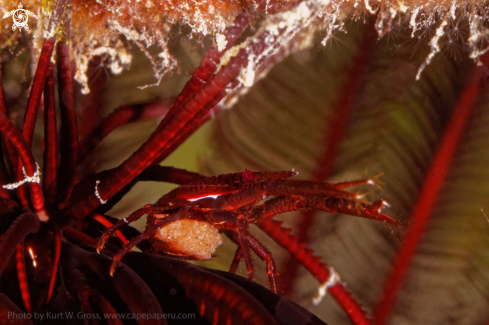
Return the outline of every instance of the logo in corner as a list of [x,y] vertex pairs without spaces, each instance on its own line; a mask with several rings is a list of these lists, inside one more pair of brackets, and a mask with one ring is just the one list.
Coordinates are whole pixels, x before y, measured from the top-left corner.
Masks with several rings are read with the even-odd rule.
[[28,16],[31,16],[37,19],[37,16],[32,12],[28,10],[23,9],[23,6],[21,2],[18,6],[18,9],[13,10],[4,14],[3,19],[8,17],[13,16],[13,23],[12,30],[15,31],[18,27],[20,31],[23,27],[26,31],[29,31],[28,20]]

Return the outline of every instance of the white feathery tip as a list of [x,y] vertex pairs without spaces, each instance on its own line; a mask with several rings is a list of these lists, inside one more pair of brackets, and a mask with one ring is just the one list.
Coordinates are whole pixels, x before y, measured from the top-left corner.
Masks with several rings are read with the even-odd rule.
[[98,180],[96,180],[95,189],[95,196],[98,198],[101,203],[102,204],[106,204],[107,202],[107,200],[104,200],[102,199],[98,190],[98,184],[101,182]]
[[339,283],[340,284],[346,287],[345,283],[341,281],[339,274],[335,271],[333,267],[329,267],[330,276],[329,277],[326,282],[325,282],[319,286],[318,290],[318,294],[314,299],[313,297],[313,302],[314,306],[318,306],[327,293],[327,290],[335,285]]
[[22,170],[24,177],[24,179],[18,182],[4,185],[2,187],[10,190],[15,189],[27,182],[36,183],[40,184],[40,175],[41,175],[39,166],[36,162],[36,172],[32,175],[34,176],[28,176],[25,171],[24,167],[23,166]]
[[392,206],[387,202],[388,201],[383,200],[382,201],[383,206],[390,207]]

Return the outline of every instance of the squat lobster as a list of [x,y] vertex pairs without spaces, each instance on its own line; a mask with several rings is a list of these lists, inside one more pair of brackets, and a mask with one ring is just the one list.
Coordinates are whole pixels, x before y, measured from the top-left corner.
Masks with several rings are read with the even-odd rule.
[[130,214],[128,218],[120,220],[102,234],[97,245],[98,253],[103,248],[106,242],[115,231],[147,214],[147,223],[145,231],[125,245],[114,257],[110,272],[113,275],[120,260],[136,245],[148,238],[156,250],[183,258],[200,260],[209,259],[215,250],[222,242],[219,233],[224,233],[239,246],[231,267],[231,272],[235,271],[241,258],[244,258],[250,279],[253,279],[253,269],[250,248],[266,263],[271,290],[277,292],[275,279],[276,269],[271,253],[249,232],[249,224],[255,223],[262,218],[269,218],[281,213],[304,209],[318,209],[333,213],[340,213],[369,218],[393,224],[395,220],[379,211],[388,204],[382,199],[369,204],[361,202],[364,196],[344,190],[344,188],[363,184],[373,184],[373,180],[364,180],[340,183],[326,183],[288,179],[298,174],[294,171],[264,172],[245,171],[241,173],[226,174],[209,177],[178,187],[162,197],[153,205],[149,204]]

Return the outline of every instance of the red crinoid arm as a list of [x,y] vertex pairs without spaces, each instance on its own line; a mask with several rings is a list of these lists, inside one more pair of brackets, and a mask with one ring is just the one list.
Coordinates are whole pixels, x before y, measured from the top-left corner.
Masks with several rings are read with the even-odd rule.
[[30,233],[35,233],[39,231],[41,224],[39,220],[36,215],[24,208],[23,213],[16,218],[12,223],[7,230],[0,239],[0,275],[2,274],[4,269],[13,253],[17,245],[23,241],[26,236]]
[[[214,48],[210,49],[201,62],[199,66],[193,74],[190,80],[186,84],[170,110],[158,127],[159,129],[165,127],[168,120],[185,102],[207,82],[216,69],[217,65],[220,61],[223,54],[234,45],[237,39],[243,32],[250,23],[251,17],[249,13],[245,12],[238,15],[232,25],[227,28],[224,34],[226,42],[225,46],[221,50]],[[222,91],[209,102],[199,115],[194,117],[194,123],[190,124],[173,137],[174,144],[161,148],[158,154],[158,158],[154,160],[153,164],[158,164],[162,161],[172,152],[191,134],[202,124],[206,122],[211,116],[205,113],[217,105],[227,94],[225,91]],[[214,111],[214,114],[218,112]]]
[[[33,82],[32,83],[31,90],[24,117],[24,124],[22,127],[22,135],[30,148],[32,145],[32,138],[34,134],[34,128],[36,124],[37,114],[41,100],[42,90],[43,92],[52,53],[53,55],[54,44],[56,41],[56,37],[52,37],[49,39],[45,40],[42,48]],[[18,194],[23,206],[29,206],[29,201],[27,197],[27,188],[21,185],[17,191]],[[20,161],[17,166],[17,180],[20,181],[23,177]]]
[[23,241],[17,245],[16,250],[16,266],[19,284],[22,298],[26,312],[30,314],[32,313],[32,306],[31,301],[25,269],[24,246]]
[[[15,149],[12,143],[8,140],[2,137],[2,147],[5,151],[6,159],[8,166],[10,170],[10,176],[12,177],[15,173],[17,165],[17,154]],[[9,116],[5,101],[3,86],[1,80],[2,75],[0,70],[0,113],[5,114],[3,115]]]
[[[90,283],[93,283],[94,276],[96,276],[107,285],[108,289],[113,291],[119,299],[119,301],[127,306],[123,308],[134,314],[157,315],[163,313],[160,304],[146,283],[131,269],[125,265],[121,265],[114,277],[110,277],[107,271],[111,263],[110,257],[89,252],[69,243],[63,243],[62,248],[62,266],[63,278],[68,279],[72,284],[77,282],[73,280],[80,280],[76,273],[71,272],[74,270],[80,271],[90,277]],[[156,320],[141,319],[138,320],[138,324],[167,324],[164,319]],[[76,275],[78,279],[74,278]]]
[[155,166],[149,166],[136,178],[140,181],[154,181],[171,183],[175,184],[182,185],[197,181],[205,178],[206,177],[197,173],[177,168],[165,166],[153,165]]
[[[183,143],[188,137],[196,131],[199,127],[210,119],[216,114],[220,112],[221,109],[222,108],[216,105],[228,94],[224,91],[221,91],[218,95],[211,100],[204,108],[201,114],[194,116],[193,120],[194,122],[190,124],[185,128],[176,133],[173,139],[172,138],[172,143],[160,149],[158,153],[158,157],[153,162],[154,165],[158,165]],[[208,111],[208,113],[204,113]]]
[[[113,223],[111,222],[103,216],[95,212],[92,212],[91,216],[98,222],[104,226],[108,229],[112,228],[113,227]],[[121,241],[125,246],[128,242],[127,240],[122,233],[118,230],[117,230],[113,232]]]
[[60,202],[65,202],[69,197],[74,184],[77,165],[78,163],[78,131],[74,104],[72,78],[70,67],[69,47],[65,42],[61,41],[57,43],[57,59],[58,89],[61,118],[61,140],[60,144],[61,158],[60,167],[58,175],[58,193]]
[[[210,49],[202,60],[199,66],[185,86],[162,123],[159,126],[159,128],[163,127],[171,115],[179,109],[181,105],[185,103],[188,99],[206,83],[217,68],[216,64],[220,62],[222,56],[227,50],[233,46],[238,37],[242,34],[244,30],[250,23],[251,18],[250,14],[245,12],[239,15],[235,20],[232,25],[228,27],[225,33],[226,44],[224,48],[220,50],[215,48]],[[196,123],[191,124],[184,130],[175,135],[174,144],[160,149],[158,157],[153,163],[158,164],[162,161],[191,134],[202,124],[206,122],[211,115],[201,114],[195,117]],[[208,107],[213,108],[228,94],[224,91],[222,91],[210,101],[204,111],[208,111]]]
[[[52,37],[44,42],[39,59],[38,64],[31,88],[31,89],[24,117],[24,121],[22,131],[23,136],[30,148],[32,146],[33,136],[38,111],[44,86],[46,79],[51,57],[56,39],[56,37]],[[21,201],[23,206],[29,206],[27,191],[26,187],[21,185],[17,192]],[[21,163],[20,165],[20,161],[17,165],[17,170],[16,172],[18,181],[22,180],[23,176]]]
[[[201,112],[202,109],[233,80],[237,77],[242,67],[247,61],[248,54],[246,50],[242,48],[232,60],[218,72],[176,112],[172,115],[168,121],[168,126],[157,131],[132,155],[115,170],[103,179],[98,186],[98,190],[101,198],[105,200],[111,197],[119,191],[142,171],[152,163],[160,148],[164,147],[171,142],[174,135],[192,121],[192,117]],[[101,204],[101,202],[94,192],[86,195],[81,199],[62,210],[61,215],[68,215],[71,217],[58,221],[63,229],[75,223]]]
[[[90,303],[90,298],[89,300],[88,293],[82,288],[83,284],[79,284],[75,287],[78,289],[75,294],[71,295],[77,297],[80,302],[80,308],[83,314],[90,315],[95,313],[94,309],[93,308]],[[101,323],[97,320],[92,320],[93,324],[98,325]],[[76,272],[75,270],[74,274],[81,273],[80,271]]]
[[48,206],[51,206],[56,200],[56,186],[58,154],[57,136],[56,117],[55,96],[53,70],[53,67],[51,63],[49,70],[44,91],[44,137],[45,147],[43,159],[44,162],[43,167],[43,189]]
[[233,24],[228,27],[224,33],[227,44],[221,50],[214,48],[210,49],[201,62],[199,66],[193,74],[190,80],[186,84],[167,115],[160,125],[159,128],[165,127],[166,123],[173,114],[202,87],[202,85],[206,83],[215,71],[218,63],[219,63],[224,52],[233,46],[237,39],[243,32],[250,23],[251,17],[249,13],[244,12],[237,16]]
[[83,105],[82,109],[83,113],[79,115],[79,135],[81,139],[85,139],[94,129],[102,119],[101,113],[104,106],[103,97],[108,79],[108,77],[104,68],[102,68],[102,58],[97,56],[88,62],[88,71],[93,71],[88,76],[88,83],[90,90],[83,101]]
[[[198,308],[199,314],[215,324],[242,324],[265,325],[279,325],[268,309],[241,286],[210,270],[206,270],[195,265],[182,261],[171,259],[175,261],[175,264],[170,263],[170,259],[162,258],[144,254],[135,253],[127,256],[128,264],[133,269],[140,274],[142,274],[142,261],[151,265],[153,271],[148,273],[151,275],[143,278],[147,281],[150,279],[156,279],[161,273],[175,279],[182,286],[185,291],[185,296]],[[151,281],[157,287],[157,281]]]
[[[9,177],[6,166],[3,160],[0,159],[0,184],[5,184],[9,183],[10,178]],[[13,193],[2,187],[0,187],[0,194],[3,198],[7,198],[12,199],[12,195]],[[5,148],[4,143],[0,143],[0,157],[4,157],[5,155]]]
[[51,299],[55,284],[59,265],[61,253],[61,234],[58,226],[53,222],[50,223],[53,225],[53,229],[55,241],[55,245],[53,262],[52,271],[50,278],[50,281],[46,298],[45,306],[47,306],[49,303]]
[[89,236],[81,231],[72,227],[64,230],[63,233],[64,237],[65,237],[69,239],[88,246],[96,247],[97,245],[97,240]]
[[[151,181],[171,183],[181,185],[186,184],[205,178],[205,177],[197,173],[187,171],[187,170],[170,167],[155,165],[153,165],[148,167],[113,197],[103,207],[99,207],[99,212],[104,213],[108,211],[124,197],[138,181]],[[94,180],[101,179],[111,171],[109,170],[105,170],[77,184],[72,192],[72,197],[77,197],[88,191],[93,190],[95,185]]]
[[485,67],[478,65],[474,72],[470,75],[467,85],[462,92],[450,122],[447,126],[437,151],[433,159],[427,174],[425,181],[413,210],[411,221],[411,225],[407,232],[399,251],[391,273],[384,287],[383,296],[374,311],[374,324],[384,324],[386,321],[396,301],[396,296],[401,287],[407,271],[424,233],[441,189],[443,185],[459,141],[463,134],[470,116],[471,111],[479,95],[481,88],[481,82]]
[[78,153],[79,161],[82,162],[103,139],[113,131],[119,127],[135,121],[139,121],[145,119],[165,116],[169,110],[170,107],[168,101],[159,101],[145,104],[125,105],[116,109],[109,115],[101,121],[97,127],[84,139],[80,142]]
[[[79,153],[79,158],[84,169],[87,170],[91,167],[88,164],[91,153],[96,146],[111,132],[117,128],[131,122],[143,119],[164,116],[168,113],[169,107],[166,102],[157,102],[148,104],[124,106],[120,107],[103,120],[97,128],[80,144]],[[177,148],[197,129],[203,124],[209,120],[212,116],[220,111],[220,107],[216,106],[220,100],[214,99],[209,105],[214,107],[212,108],[213,114],[208,113],[190,128],[186,133],[179,136],[175,136],[173,145],[166,148],[152,164],[157,165],[162,161]]]
[[[85,279],[79,279],[83,277],[81,271],[77,270],[75,272],[82,275],[76,278],[80,280],[74,286],[77,293],[76,295],[80,301],[82,310],[86,314],[93,314],[94,312],[90,304],[89,300],[92,300],[95,305],[101,310],[104,315],[116,315],[117,311],[103,295],[97,291],[93,289],[87,284],[89,281]],[[115,318],[108,318],[106,320],[109,325],[123,325],[122,320]],[[92,312],[88,312],[89,309]]]
[[47,76],[49,66],[56,39],[56,37],[52,37],[44,41],[37,68],[32,85],[24,118],[24,122],[22,132],[23,136],[29,147],[32,145],[35,122],[36,122],[38,109],[41,102],[41,98]]
[[213,117],[213,116],[221,111],[221,106],[217,105],[212,108],[212,112],[207,113],[204,117],[199,120],[188,130],[186,134],[179,136],[177,140],[171,145],[167,147],[158,153],[159,154],[155,161],[153,161],[153,165],[157,166],[164,160],[182,144],[191,135],[202,125]]
[[[144,170],[125,187],[124,192],[128,187],[132,188],[136,182],[143,181],[150,181],[171,183],[181,185],[192,183],[205,178],[206,177],[199,174],[182,169],[172,167],[156,165],[151,165]],[[105,170],[87,178],[80,182],[74,187],[73,196],[76,196],[94,188],[94,180],[102,179],[115,169],[108,169],[110,170]]]
[[[29,145],[28,145],[20,132],[5,115],[0,113],[0,130],[11,142],[17,151],[24,166],[27,175],[31,177],[36,173],[38,167],[31,152]],[[44,206],[43,196],[41,186],[35,182],[30,182],[31,190],[31,196],[34,207],[39,218],[45,222],[48,218]]]
[[[43,90],[46,79],[51,57],[56,39],[54,36],[44,42],[35,75],[33,81],[25,114],[22,132],[23,136],[29,147],[31,147],[32,143],[35,124]],[[28,205],[27,191],[25,186],[20,186],[18,190],[19,197],[24,207]],[[17,169],[17,179],[20,181],[23,177],[21,165],[19,161]],[[35,199],[39,201],[41,199],[37,198]]]
[[[313,255],[313,251],[306,248],[306,244],[298,242],[298,237],[290,234],[290,229],[282,228],[282,222],[274,220],[270,218],[263,218],[257,222],[258,227],[266,233],[276,242],[283,247],[297,259],[312,275],[318,279],[320,283],[325,283],[331,276],[326,264],[320,262],[320,258]],[[341,283],[337,283],[328,289],[331,294],[335,298],[354,325],[364,324],[366,325],[370,323],[360,305],[354,299]]]
[[[17,156],[16,158],[15,149],[13,148],[11,143],[2,137],[2,141],[0,144],[0,157],[6,157],[8,163],[11,168],[13,166],[12,162],[16,162]],[[3,159],[0,159],[0,180],[1,184],[7,184],[10,180],[8,169]],[[1,81],[2,75],[0,70],[0,114],[8,115],[6,107],[2,84]],[[5,198],[12,198],[12,192],[0,187],[0,195]],[[14,155],[10,156],[13,150]]]

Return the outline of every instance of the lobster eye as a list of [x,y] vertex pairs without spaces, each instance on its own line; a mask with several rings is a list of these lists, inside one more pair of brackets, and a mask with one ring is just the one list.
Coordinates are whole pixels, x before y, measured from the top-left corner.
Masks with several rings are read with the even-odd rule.
[[254,179],[254,172],[250,171],[245,171],[242,173],[242,177],[246,180],[249,181],[253,181]]

